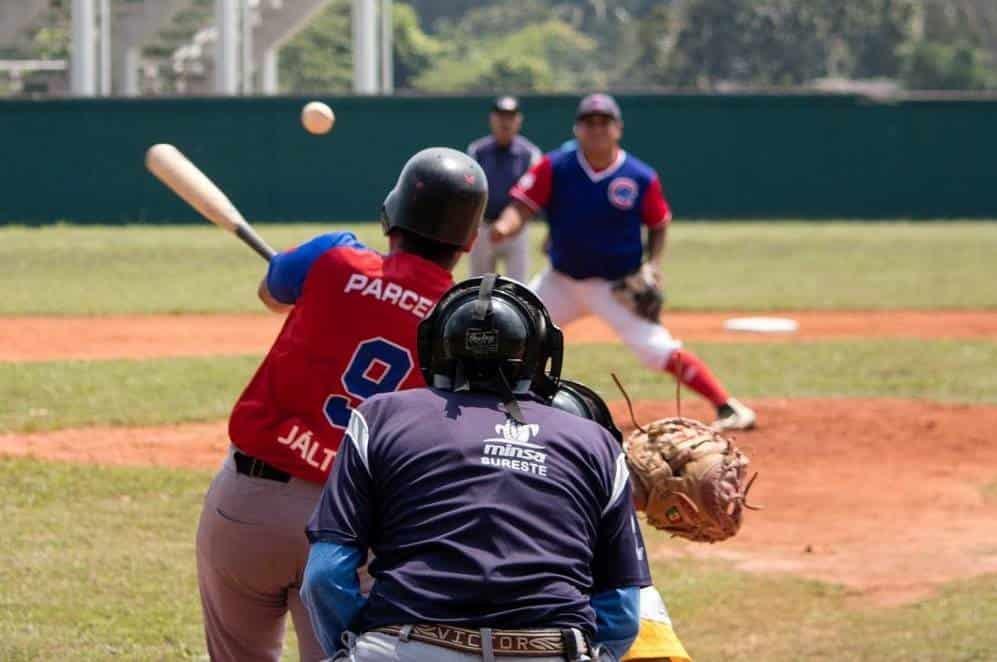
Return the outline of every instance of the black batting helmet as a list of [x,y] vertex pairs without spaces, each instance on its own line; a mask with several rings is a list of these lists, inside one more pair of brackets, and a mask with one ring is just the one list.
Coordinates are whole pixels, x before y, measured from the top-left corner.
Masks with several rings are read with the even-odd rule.
[[551,403],[552,407],[592,420],[606,428],[618,442],[622,443],[622,434],[615,424],[606,403],[594,390],[579,382],[566,379],[560,379],[558,389]]
[[446,147],[434,147],[422,150],[410,158],[402,169],[396,184],[383,201],[381,218],[383,230],[386,234],[395,228],[401,228],[427,239],[469,250],[483,215],[487,201],[488,184],[485,174],[476,161],[464,153]]
[[563,355],[563,339],[560,329],[554,324],[541,300],[520,282],[491,274],[461,281],[444,294],[429,316],[420,323],[418,330],[418,349],[420,366],[428,385],[449,390],[465,389],[491,391],[514,403],[513,393],[532,392],[548,400],[556,393]]

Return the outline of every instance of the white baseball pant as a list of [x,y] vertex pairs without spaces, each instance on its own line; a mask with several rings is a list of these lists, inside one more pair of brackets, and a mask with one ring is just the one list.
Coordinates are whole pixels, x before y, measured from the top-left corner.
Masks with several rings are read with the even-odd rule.
[[642,318],[619,302],[612,294],[610,281],[600,278],[574,279],[549,267],[531,281],[529,286],[544,302],[555,324],[561,327],[588,314],[596,315],[608,323],[623,341],[638,357],[645,366],[656,370],[662,370],[673,352],[681,348],[683,343],[676,339],[661,325]]

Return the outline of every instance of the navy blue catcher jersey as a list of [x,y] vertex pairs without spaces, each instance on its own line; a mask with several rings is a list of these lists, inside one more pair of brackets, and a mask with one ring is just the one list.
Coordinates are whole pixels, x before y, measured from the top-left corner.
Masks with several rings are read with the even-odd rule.
[[526,398],[519,402],[528,425],[521,425],[508,418],[494,394],[417,389],[372,397],[355,409],[330,477],[308,529],[309,539],[372,549],[375,556],[369,570],[376,581],[369,599],[352,628],[360,632],[383,625],[430,623],[499,628],[575,627],[594,635],[595,615],[589,604],[590,596],[603,590],[651,584],[642,538],[636,521],[626,463],[619,444],[598,424]]

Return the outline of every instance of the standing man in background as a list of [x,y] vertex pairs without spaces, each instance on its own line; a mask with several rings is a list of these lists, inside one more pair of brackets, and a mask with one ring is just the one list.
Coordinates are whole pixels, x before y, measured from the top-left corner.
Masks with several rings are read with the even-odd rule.
[[489,116],[491,134],[474,141],[468,147],[468,154],[478,162],[486,174],[489,185],[488,202],[478,239],[470,253],[470,276],[498,272],[497,265],[499,257],[505,261],[504,275],[524,283],[529,275],[529,240],[526,232],[506,242],[494,243],[490,240],[488,226],[494,222],[509,202],[509,190],[529,168],[541,159],[542,153],[534,144],[519,133],[524,119],[517,99],[510,96],[496,98]]
[[604,94],[586,95],[577,108],[573,130],[578,148],[559,149],[544,156],[510,191],[511,202],[490,227],[490,241],[496,244],[521,236],[528,220],[541,210],[545,210],[550,234],[550,266],[529,285],[547,306],[555,323],[561,327],[589,313],[604,319],[648,368],[668,372],[716,407],[716,429],[748,429],[755,426],[757,416],[749,407],[731,397],[703,360],[674,339],[661,322],[658,309],[629,307],[615,294],[636,275],[662,288],[661,265],[671,213],[657,173],[651,167],[619,147],[623,129],[622,114],[614,98]]

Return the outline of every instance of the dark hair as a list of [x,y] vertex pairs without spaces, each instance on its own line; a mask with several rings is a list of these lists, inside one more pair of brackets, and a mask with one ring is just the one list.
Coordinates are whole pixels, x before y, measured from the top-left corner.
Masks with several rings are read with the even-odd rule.
[[459,258],[462,248],[423,237],[408,230],[400,227],[390,229],[389,236],[396,235],[400,238],[399,248],[404,251],[415,254],[430,261],[443,264],[454,262]]

